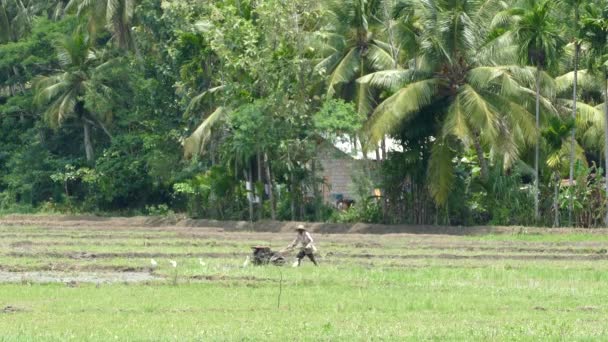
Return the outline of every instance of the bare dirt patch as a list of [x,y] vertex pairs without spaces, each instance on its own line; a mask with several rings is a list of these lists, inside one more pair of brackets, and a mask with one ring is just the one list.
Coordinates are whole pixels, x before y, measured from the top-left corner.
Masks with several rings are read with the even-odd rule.
[[535,254],[514,255],[506,254],[487,254],[471,255],[449,254],[418,254],[396,255],[357,254],[333,253],[327,253],[327,257],[371,259],[455,259],[453,260],[461,259],[466,260],[470,259],[475,260],[556,260],[608,260],[608,256],[599,254],[595,255],[565,255]]
[[215,275],[195,275],[188,278],[192,280],[207,281],[215,282],[218,281],[228,281],[249,282],[276,282],[276,279],[256,277],[252,276],[237,276]]
[[140,258],[220,258],[244,257],[248,253],[237,253],[233,252],[221,253],[169,253],[147,252],[108,252],[101,253],[87,252],[12,252],[4,254],[5,255],[14,258],[63,258],[81,260],[103,259],[114,258],[128,258],[126,259]]
[[[106,246],[121,247],[139,245],[137,246],[154,247],[214,247],[218,246],[227,247],[235,247],[239,244],[231,242],[210,240],[212,241],[186,241],[188,240],[173,242],[162,241],[158,242],[149,242],[150,238],[141,239],[133,238],[134,241],[129,243],[125,242],[105,241],[94,241],[95,246]],[[83,241],[73,241],[73,239],[69,241],[42,241],[36,242],[28,240],[20,241],[16,241],[9,244],[9,247],[14,248],[44,247],[53,246],[79,246],[83,244]],[[171,240],[163,237],[156,237],[156,240]]]
[[592,306],[581,306],[583,307],[579,307],[578,310],[584,311],[588,311],[592,312],[593,311],[597,311],[598,309],[598,307]]
[[126,273],[130,272],[139,273],[148,273],[154,270],[150,267],[139,267],[119,265],[105,265],[91,264],[85,265],[61,263],[51,263],[39,265],[18,266],[16,265],[0,265],[0,272],[2,271],[14,273],[39,272],[103,272],[117,272]]
[[[33,215],[8,215],[0,218],[0,225],[9,226],[52,226],[65,228],[72,227],[95,227],[116,230],[148,229],[156,227],[165,229],[204,228],[213,228],[217,230],[232,231],[291,232],[300,222],[260,221],[252,224],[245,221],[194,220],[181,217],[108,217],[86,216],[55,216]],[[526,234],[541,233],[563,234],[570,233],[583,233],[608,234],[608,229],[546,228],[488,226],[461,227],[451,226],[384,225],[359,223],[353,224],[321,223],[305,223],[311,231],[319,233],[342,233],[377,234],[406,233],[412,234],[455,235],[511,234],[526,233]]]
[[4,307],[0,310],[0,313],[4,314],[8,314],[20,312],[25,311],[24,309],[9,305]]
[[89,283],[134,283],[158,280],[163,279],[146,272],[86,272],[70,273],[53,271],[23,272],[12,272],[0,271],[0,283],[5,283],[9,282],[16,283],[30,282],[35,283],[64,283],[68,284]]

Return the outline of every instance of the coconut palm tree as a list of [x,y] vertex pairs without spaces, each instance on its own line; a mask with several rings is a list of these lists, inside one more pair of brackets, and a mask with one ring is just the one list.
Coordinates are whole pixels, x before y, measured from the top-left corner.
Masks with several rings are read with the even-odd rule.
[[432,0],[422,1],[408,0],[407,4],[418,19],[419,31],[417,38],[421,53],[409,69],[382,71],[360,78],[359,82],[388,90],[391,94],[375,110],[367,124],[366,130],[371,140],[375,141],[416,117],[422,117],[431,122],[440,122],[439,126],[431,138],[435,140],[429,163],[429,186],[436,203],[445,204],[454,179],[452,162],[456,148],[473,146],[479,160],[483,183],[488,182],[489,169],[486,151],[497,157],[503,157],[507,166],[518,157],[520,148],[535,141],[537,134],[528,109],[522,99],[528,98],[531,92],[525,85],[532,82],[534,75],[531,69],[517,66],[514,50],[507,34],[491,30],[489,24],[494,13],[504,10],[500,1],[457,0],[453,1]]
[[11,29],[9,19],[9,14],[8,9],[4,2],[0,3],[0,43],[4,43],[9,41],[11,37],[10,33]]
[[[564,3],[565,4],[564,8],[566,12],[573,12],[572,25],[572,35],[574,47],[573,68],[572,104],[572,116],[576,123],[578,95],[578,75],[580,56],[579,25],[580,27],[580,8],[583,1],[581,0],[565,0]],[[576,144],[576,125],[573,125],[571,130],[570,141],[569,174],[569,186],[572,187],[574,183],[575,146]],[[568,205],[568,221],[571,226],[572,222],[573,203],[574,199],[571,195]]]
[[[588,68],[589,72],[597,74],[602,84],[603,90],[604,103],[597,108],[604,106],[604,118],[597,115],[588,117],[594,128],[590,131],[595,132],[595,137],[600,135],[598,128],[603,127],[604,144],[603,145],[605,161],[605,170],[608,170],[608,68],[608,5],[601,6],[588,4],[585,9],[586,14],[582,21],[581,34],[582,41],[588,46],[589,52],[589,57]],[[608,227],[608,201],[606,207],[607,211],[604,221]],[[605,184],[606,194],[608,194],[608,175],[605,179]]]
[[581,156],[582,152],[580,148],[575,151],[569,151],[572,147],[567,144],[567,139],[571,132],[574,125],[574,119],[570,117],[564,120],[560,119],[557,115],[550,118],[546,128],[542,133],[546,146],[547,155],[546,164],[552,172],[553,176],[554,189],[553,208],[554,218],[553,227],[560,227],[559,191],[562,177],[561,176],[562,170],[565,166],[563,162],[568,158],[570,154],[578,154],[579,159],[585,160]]
[[323,49],[331,53],[316,65],[316,69],[329,75],[327,93],[331,96],[335,95],[339,87],[353,82],[358,78],[371,71],[389,69],[394,67],[394,61],[391,54],[389,45],[379,40],[379,32],[382,26],[381,16],[382,12],[381,1],[375,0],[348,0],[344,1],[334,0],[327,3],[328,31],[323,34]]
[[93,146],[91,136],[91,126],[99,126],[111,139],[111,136],[104,123],[108,121],[110,117],[109,113],[93,113],[87,107],[85,101],[86,96],[95,93],[110,98],[111,90],[108,86],[93,80],[94,76],[103,73],[105,68],[111,66],[111,61],[101,64],[100,53],[92,48],[89,39],[81,33],[77,32],[58,42],[56,48],[61,69],[55,75],[38,77],[35,83],[36,100],[40,105],[49,105],[44,115],[45,119],[51,127],[57,128],[64,124],[69,117],[75,119],[82,125],[84,138],[83,143],[87,161],[91,162],[94,158]]
[[51,1],[21,0],[0,0],[0,43],[18,40],[30,31],[35,17],[45,14],[51,19],[56,20],[62,17],[63,13],[63,2],[55,0]]
[[[517,3],[515,7],[510,10],[515,19],[513,31],[519,50],[519,60],[526,65],[533,65],[536,69],[536,100],[535,104],[536,130],[540,131],[541,88],[542,72],[557,63],[562,44],[562,40],[552,12],[553,1],[547,0],[522,0]],[[538,135],[535,150],[535,180],[534,184],[535,200],[535,217],[538,222],[540,218],[539,201],[539,170],[540,148],[540,137]]]
[[136,0],[70,0],[66,6],[66,10],[76,9],[78,16],[87,16],[89,33],[94,36],[100,27],[105,27],[112,33],[112,37],[119,47],[123,49],[134,49],[134,43],[131,33],[131,28],[133,24],[133,19]]

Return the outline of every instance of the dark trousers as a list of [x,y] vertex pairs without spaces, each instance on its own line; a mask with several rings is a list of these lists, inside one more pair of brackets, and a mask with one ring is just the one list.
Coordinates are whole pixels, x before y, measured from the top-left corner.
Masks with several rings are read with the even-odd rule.
[[298,254],[297,253],[298,265],[300,265],[302,259],[306,256],[317,266],[318,266],[318,263],[317,263],[313,254],[311,251],[308,251],[302,248]]

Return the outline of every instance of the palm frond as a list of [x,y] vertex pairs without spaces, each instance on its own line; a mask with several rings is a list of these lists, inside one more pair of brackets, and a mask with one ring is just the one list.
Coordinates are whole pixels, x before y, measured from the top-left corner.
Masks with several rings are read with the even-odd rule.
[[218,86],[210,88],[204,91],[192,98],[186,109],[184,113],[184,117],[189,117],[202,105],[203,101],[209,100],[217,93],[223,90],[226,87],[222,85],[223,86]]
[[[546,161],[547,166],[554,169],[559,169],[568,163],[564,162],[570,159],[571,151],[571,144],[564,142],[558,150],[552,151],[548,154]],[[583,164],[583,165],[587,165],[587,160],[585,156],[585,151],[575,140],[574,153],[575,162],[579,162]]]
[[493,105],[480,93],[476,92],[474,88],[467,84],[462,86],[458,96],[461,97],[461,103],[464,111],[467,112],[470,118],[469,123],[476,126],[476,129],[490,140],[494,140],[498,133],[499,115]]
[[10,26],[8,16],[6,12],[4,4],[0,4],[0,43],[4,43],[9,41],[10,39]]
[[531,146],[536,143],[538,132],[535,126],[534,115],[523,106],[517,102],[500,96],[495,96],[492,101],[500,113],[504,116],[504,120],[508,122],[514,133],[518,133],[521,140],[524,143]]
[[411,69],[404,70],[398,69],[393,70],[388,70],[375,72],[359,78],[357,80],[358,83],[368,84],[373,87],[380,89],[395,91],[406,84],[414,81],[417,77],[417,72]]
[[405,121],[422,108],[430,104],[437,90],[438,81],[434,79],[429,79],[408,84],[380,104],[376,109],[365,127],[371,143],[376,143],[385,135],[393,131],[397,124]]
[[[601,85],[596,76],[590,73],[586,70],[579,70],[577,74],[577,86],[581,90],[592,91],[599,89]],[[555,78],[555,82],[556,90],[559,93],[572,89],[574,82],[574,72],[572,71],[565,74],[559,76]]]
[[357,111],[365,117],[367,118],[372,112],[376,105],[376,102],[369,84],[365,83],[357,83]]
[[[595,126],[603,128],[605,123],[603,104],[595,107],[579,101],[577,104],[577,128],[585,129],[591,126]],[[568,99],[559,99],[560,103],[572,109],[572,100]]]
[[40,77],[35,80],[34,85],[36,92],[35,98],[35,102],[40,105],[43,105],[53,100],[60,94],[67,91],[70,87],[70,83],[66,81],[68,74],[66,73],[57,75],[51,76]]
[[375,70],[385,70],[394,68],[396,64],[393,58],[390,53],[374,44],[370,44],[367,52],[366,59],[371,66]]
[[328,84],[328,88],[327,92],[328,96],[332,97],[335,93],[335,88],[338,84],[342,83],[346,83],[352,81],[355,77],[360,68],[360,59],[361,55],[359,49],[353,47],[342,59],[336,67],[332,72]]
[[467,146],[469,143],[469,138],[471,137],[471,133],[468,122],[469,118],[468,112],[465,111],[462,102],[462,94],[458,94],[448,109],[447,114],[442,129],[445,138],[448,133],[455,136]]
[[342,55],[340,52],[335,52],[323,59],[316,65],[314,69],[315,73],[318,73],[324,75],[331,71],[335,69],[336,65],[338,64],[341,59]]
[[215,111],[208,116],[196,129],[189,137],[185,139],[183,144],[185,157],[189,158],[195,155],[200,155],[204,154],[206,145],[209,141],[216,126],[226,118],[228,111],[225,107],[218,107]]

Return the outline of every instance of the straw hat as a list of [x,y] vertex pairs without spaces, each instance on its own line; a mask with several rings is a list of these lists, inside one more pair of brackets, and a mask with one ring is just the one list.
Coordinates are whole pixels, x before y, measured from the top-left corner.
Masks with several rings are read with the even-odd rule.
[[306,231],[306,229],[303,224],[299,224],[295,229],[297,231]]

